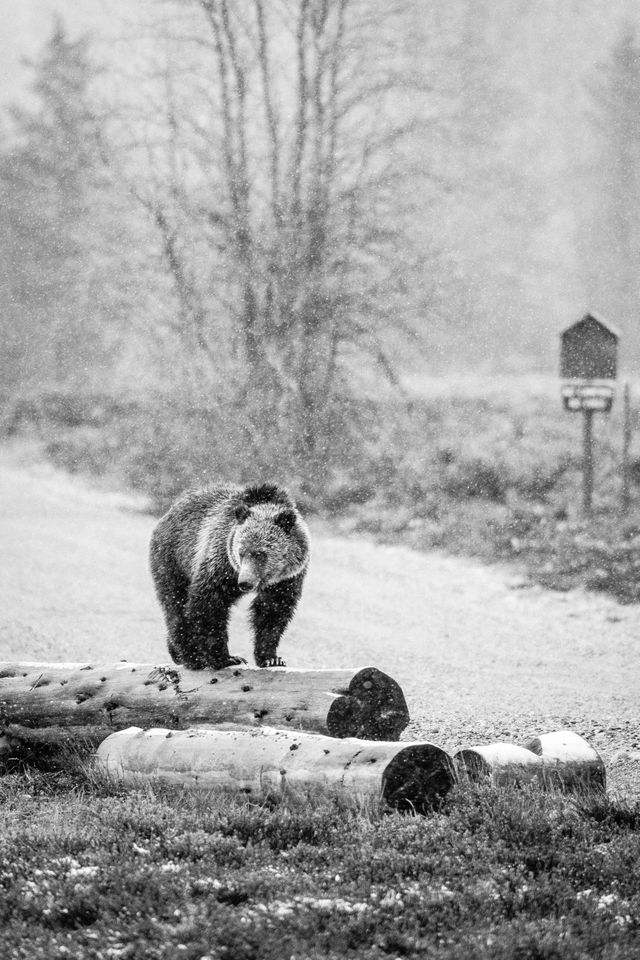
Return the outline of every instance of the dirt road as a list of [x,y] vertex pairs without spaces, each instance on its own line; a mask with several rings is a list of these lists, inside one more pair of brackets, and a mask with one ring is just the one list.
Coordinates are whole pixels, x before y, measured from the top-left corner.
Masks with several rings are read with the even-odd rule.
[[[614,769],[614,783],[636,785],[640,758],[640,606],[623,607],[607,598],[576,591],[564,594],[523,586],[523,579],[511,568],[485,567],[454,557],[375,545],[365,540],[339,538],[312,524],[313,550],[311,567],[299,611],[279,650],[292,667],[377,666],[397,678],[405,691],[413,721],[407,736],[426,736],[447,747],[495,739],[515,739],[568,726],[591,739]],[[14,449],[0,450],[0,659],[129,660],[167,662],[164,629],[147,566],[148,541],[154,521],[135,498],[101,491],[38,462],[28,462]],[[245,605],[233,618],[231,650],[252,660]]]

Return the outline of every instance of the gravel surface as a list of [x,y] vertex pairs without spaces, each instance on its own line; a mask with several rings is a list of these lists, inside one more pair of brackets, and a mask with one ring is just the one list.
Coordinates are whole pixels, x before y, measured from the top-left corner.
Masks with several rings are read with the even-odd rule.
[[[299,610],[279,649],[290,666],[314,668],[378,666],[403,686],[413,721],[402,739],[428,738],[449,750],[495,740],[522,742],[533,735],[568,727],[588,738],[606,760],[611,793],[640,798],[640,606],[621,606],[609,598],[579,591],[556,593],[528,585],[513,567],[481,566],[469,560],[335,536],[326,527],[312,524],[312,561]],[[162,618],[153,591],[146,555],[153,522],[140,498],[97,489],[29,457],[23,449],[7,448],[0,451],[0,566],[1,572],[0,659],[168,661]],[[230,650],[252,662],[245,601],[232,619]]]

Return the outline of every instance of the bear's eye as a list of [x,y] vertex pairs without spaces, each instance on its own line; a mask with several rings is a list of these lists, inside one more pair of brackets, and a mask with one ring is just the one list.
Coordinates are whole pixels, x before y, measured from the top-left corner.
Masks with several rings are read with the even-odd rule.
[[266,560],[267,556],[266,551],[260,550],[256,550],[251,552],[251,556],[255,563],[262,563]]

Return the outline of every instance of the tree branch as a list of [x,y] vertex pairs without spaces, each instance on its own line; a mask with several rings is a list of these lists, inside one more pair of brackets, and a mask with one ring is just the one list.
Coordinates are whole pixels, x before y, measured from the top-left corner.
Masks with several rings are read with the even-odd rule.
[[295,125],[295,139],[292,172],[292,209],[294,222],[299,219],[301,207],[301,193],[302,169],[307,129],[307,96],[308,84],[305,45],[306,29],[310,0],[301,0],[296,35],[297,77],[297,111]]
[[258,56],[261,73],[265,115],[270,144],[271,202],[272,212],[276,226],[280,226],[282,219],[279,179],[280,146],[278,128],[278,121],[272,100],[270,61],[264,11],[263,0],[254,0],[258,31]]

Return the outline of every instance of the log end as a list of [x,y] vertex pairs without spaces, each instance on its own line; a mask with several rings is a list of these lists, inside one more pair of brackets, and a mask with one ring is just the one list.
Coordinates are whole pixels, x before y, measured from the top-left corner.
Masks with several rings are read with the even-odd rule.
[[407,726],[410,719],[405,697],[399,684],[386,674],[374,667],[369,667],[361,670],[353,677],[346,692],[332,702],[327,718],[327,728],[330,735],[337,738],[354,738],[377,741],[398,741],[402,732]]
[[491,778],[492,771],[491,764],[475,748],[458,750],[454,755],[454,759],[462,778],[466,778],[475,783],[480,783]]
[[382,795],[386,802],[400,810],[426,813],[438,808],[444,798],[456,781],[456,770],[452,759],[445,751],[433,744],[420,743],[411,745],[397,753],[384,770],[382,788]]

